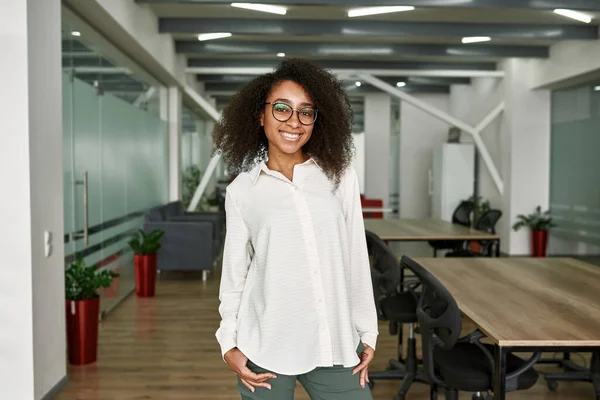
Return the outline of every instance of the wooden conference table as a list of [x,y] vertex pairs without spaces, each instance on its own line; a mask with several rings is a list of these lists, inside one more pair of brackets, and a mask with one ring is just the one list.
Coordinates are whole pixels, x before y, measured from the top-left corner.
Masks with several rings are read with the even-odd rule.
[[437,278],[451,293],[464,316],[473,321],[495,344],[495,360],[494,399],[505,399],[506,353],[511,352],[591,352],[600,351],[600,268],[575,259],[565,258],[414,258],[417,262]]
[[365,229],[370,231],[379,236],[382,240],[389,241],[454,241],[477,240],[490,240],[495,241],[496,256],[499,256],[500,248],[500,236],[496,234],[492,234],[459,225],[436,219],[364,219]]

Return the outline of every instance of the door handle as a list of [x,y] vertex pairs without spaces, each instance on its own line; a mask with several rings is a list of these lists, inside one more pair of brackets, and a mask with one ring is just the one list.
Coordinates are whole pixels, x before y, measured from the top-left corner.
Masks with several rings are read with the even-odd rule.
[[89,229],[88,208],[89,210],[88,203],[88,173],[86,169],[83,174],[83,180],[76,180],[74,185],[83,185],[83,202],[84,220],[84,224],[83,233],[73,233],[72,237],[74,240],[77,239],[83,238],[85,246],[87,246],[89,242],[88,227]]

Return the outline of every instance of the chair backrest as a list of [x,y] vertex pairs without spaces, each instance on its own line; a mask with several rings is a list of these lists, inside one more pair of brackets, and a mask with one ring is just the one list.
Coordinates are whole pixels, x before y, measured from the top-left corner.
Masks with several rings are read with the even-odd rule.
[[422,338],[423,362],[428,375],[432,379],[436,379],[434,361],[434,352],[436,347],[448,350],[454,347],[461,334],[462,324],[461,313],[453,297],[440,281],[419,264],[407,256],[402,256],[400,265],[411,270],[421,282],[422,289],[417,308],[417,316],[421,330]]
[[381,238],[371,231],[365,231],[368,250],[373,262],[371,270],[371,275],[376,305],[379,313],[379,302],[382,296],[389,296],[397,293],[401,278],[401,267],[398,258],[384,242]]
[[474,210],[475,206],[474,202],[470,201],[462,201],[457,207],[453,213],[452,222],[458,224],[469,227],[471,226],[471,214]]
[[478,219],[475,223],[475,229],[489,233],[495,234],[495,228],[496,224],[502,215],[502,211],[496,209],[492,209],[483,213]]

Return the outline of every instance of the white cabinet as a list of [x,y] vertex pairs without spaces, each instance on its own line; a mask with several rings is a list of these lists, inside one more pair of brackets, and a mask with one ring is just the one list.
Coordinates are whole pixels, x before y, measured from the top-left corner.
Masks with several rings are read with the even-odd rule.
[[451,222],[453,212],[460,202],[472,196],[474,191],[475,150],[473,144],[453,143],[444,143],[435,148],[434,152],[433,169],[429,174],[430,184],[429,193],[431,197],[432,211],[432,217]]

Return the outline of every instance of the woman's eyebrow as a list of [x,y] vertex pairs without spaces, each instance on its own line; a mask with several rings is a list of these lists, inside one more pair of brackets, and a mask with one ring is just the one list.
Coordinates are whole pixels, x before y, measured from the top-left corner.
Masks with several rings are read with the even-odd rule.
[[[291,105],[293,102],[291,100],[283,98],[279,98],[274,100],[273,99],[272,103],[281,102],[286,103]],[[313,104],[305,102],[300,104],[302,106],[308,106],[313,107]]]

